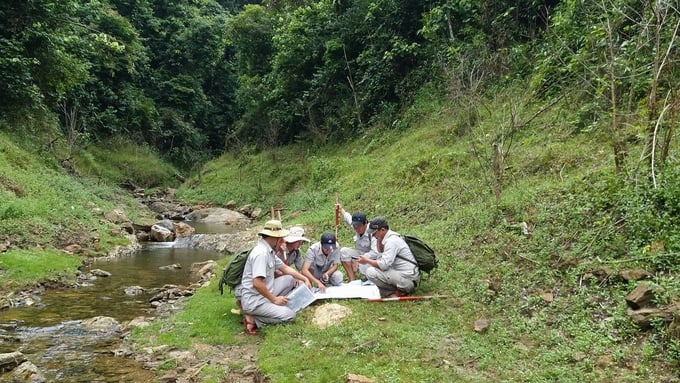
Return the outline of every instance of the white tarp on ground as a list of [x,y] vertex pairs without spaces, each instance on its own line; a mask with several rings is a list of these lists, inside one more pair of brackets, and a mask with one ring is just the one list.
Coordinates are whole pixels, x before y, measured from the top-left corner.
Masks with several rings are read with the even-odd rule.
[[313,295],[318,299],[349,299],[353,298],[374,299],[380,298],[379,289],[373,283],[367,284],[363,283],[359,280],[356,280],[349,283],[344,283],[339,286],[328,286],[325,293],[317,292]]
[[304,285],[300,285],[289,294],[287,306],[296,312],[306,307],[317,299],[377,299],[381,297],[377,286],[370,284],[365,284],[357,280],[349,283],[344,283],[339,286],[328,286],[325,293],[317,292],[313,293]]

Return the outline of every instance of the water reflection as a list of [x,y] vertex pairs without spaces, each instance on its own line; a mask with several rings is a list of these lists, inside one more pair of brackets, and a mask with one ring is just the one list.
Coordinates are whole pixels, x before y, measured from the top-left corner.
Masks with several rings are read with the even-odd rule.
[[[113,355],[119,340],[115,334],[102,334],[95,331],[88,331],[82,328],[80,321],[69,321],[56,326],[40,328],[19,327],[14,335],[21,339],[21,344],[11,350],[3,350],[3,352],[16,351],[22,352],[29,361],[36,365],[48,382],[66,382],[70,383],[91,382],[111,383],[116,382],[149,382],[153,380],[154,374],[150,371],[146,370],[135,360],[120,358]],[[12,382],[8,374],[0,376],[0,382]]]
[[[122,322],[154,311],[147,302],[157,291],[153,290],[168,284],[186,285],[196,280],[196,276],[190,273],[191,263],[218,259],[224,256],[220,253],[190,248],[175,248],[168,244],[147,245],[134,256],[110,259],[92,264],[90,269],[101,269],[110,273],[111,277],[100,277],[89,286],[72,289],[54,290],[46,291],[40,298],[40,303],[30,307],[23,307],[0,312],[0,323],[11,321],[20,321],[24,326],[35,327],[53,326],[65,321],[85,319],[101,315],[110,316]],[[145,293],[135,296],[126,295],[125,287],[139,286],[145,289]],[[180,265],[181,269],[160,269],[161,267],[174,264]]]
[[[100,269],[111,273],[111,277],[98,277],[91,285],[75,289],[49,290],[40,296],[40,302],[33,306],[0,311],[0,327],[7,329],[8,336],[16,338],[19,342],[11,342],[0,339],[0,353],[19,351],[43,373],[47,381],[68,383],[83,382],[144,382],[153,380],[153,374],[133,360],[114,356],[114,351],[119,342],[119,334],[103,334],[82,329],[81,320],[98,316],[111,316],[121,323],[139,316],[154,316],[154,310],[149,304],[149,299],[156,294],[157,289],[167,284],[186,285],[199,278],[189,270],[192,263],[219,259],[225,256],[221,253],[191,248],[176,248],[173,243],[149,243],[133,256],[99,261],[91,265],[89,269]],[[233,228],[222,225],[201,225],[199,233],[216,233],[233,232]],[[140,286],[146,291],[136,296],[126,295],[125,287]],[[182,265],[179,269],[165,269],[161,267],[174,264]],[[0,383],[4,383],[9,376],[0,374]]]

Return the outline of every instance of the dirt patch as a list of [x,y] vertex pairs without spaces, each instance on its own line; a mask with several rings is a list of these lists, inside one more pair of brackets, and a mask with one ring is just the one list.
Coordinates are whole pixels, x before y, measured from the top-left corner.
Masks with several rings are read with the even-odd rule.
[[[136,359],[155,371],[163,370],[158,379],[162,382],[185,383],[194,383],[201,382],[202,371],[207,368],[222,370],[226,372],[220,381],[234,383],[261,383],[269,381],[256,367],[259,344],[253,343],[238,345],[224,346],[220,345],[216,346],[200,343],[195,343],[190,350],[162,350],[157,356],[155,351],[148,354],[143,352],[134,356]],[[168,368],[168,360],[172,360],[172,367]]]
[[[124,344],[119,353],[123,354],[140,362],[148,369],[156,372],[159,381],[167,383],[202,383],[202,373],[204,369],[226,371],[219,382],[240,383],[262,383],[270,381],[257,369],[257,357],[260,346],[261,338],[248,335],[244,333],[237,336],[242,337],[235,345],[214,345],[198,342],[193,343],[189,349],[185,350],[176,349],[166,345],[158,345],[147,347],[140,346],[131,341],[128,336],[124,336]],[[154,320],[161,321],[184,309],[189,297],[183,297],[169,304],[162,304],[156,308],[158,314]]]

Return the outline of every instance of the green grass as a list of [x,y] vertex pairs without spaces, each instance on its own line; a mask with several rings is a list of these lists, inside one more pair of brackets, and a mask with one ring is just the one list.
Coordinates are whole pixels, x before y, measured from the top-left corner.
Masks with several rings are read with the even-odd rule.
[[63,278],[72,279],[73,271],[83,263],[79,257],[52,250],[37,250],[10,250],[0,256],[0,285],[4,288],[16,288],[26,284],[33,284],[47,280],[59,280]]
[[176,183],[175,174],[179,174],[178,170],[169,164],[161,160],[159,156],[148,146],[140,146],[125,138],[115,137],[94,145],[89,146],[86,150],[77,153],[75,157],[75,163],[79,172],[85,176],[96,177],[118,184],[130,181],[142,188],[160,187]]
[[[118,187],[105,179],[75,175],[59,165],[59,150],[35,153],[36,144],[41,141],[41,137],[28,138],[0,131],[0,243],[10,248],[6,254],[0,254],[0,264],[3,268],[1,290],[12,289],[37,282],[41,279],[52,279],[56,274],[73,275],[84,258],[105,255],[112,248],[129,242],[118,225],[104,220],[104,213],[116,209],[122,210],[132,222],[148,223],[148,213],[140,209],[138,203],[127,193],[122,193]],[[58,251],[68,245],[77,244],[84,250],[76,256],[69,256]],[[149,155],[149,160],[139,157],[135,167],[143,168],[158,161]],[[101,167],[116,167],[115,163],[104,163]],[[125,169],[129,174],[135,171]]]
[[[630,145],[627,174],[616,174],[607,138],[595,130],[581,133],[564,122],[574,120],[568,105],[559,106],[514,133],[508,125],[512,115],[521,122],[541,108],[522,101],[521,93],[511,91],[491,98],[475,112],[455,104],[422,96],[392,128],[374,128],[352,141],[319,147],[302,143],[259,153],[229,153],[207,164],[176,191],[185,202],[252,204],[266,211],[273,206],[282,206],[284,225],[305,224],[309,239],[335,229],[334,206],[337,197],[347,211],[363,210],[369,217],[383,215],[397,232],[419,235],[437,251],[441,266],[416,289],[418,294],[444,294],[449,298],[415,302],[370,303],[358,300],[336,301],[354,311],[345,321],[322,331],[310,323],[316,304],[300,312],[295,323],[264,328],[257,337],[243,336],[239,318],[228,311],[236,305],[231,295],[219,296],[215,282],[191,298],[186,309],[133,332],[133,338],[141,345],[167,345],[190,350],[197,342],[223,346],[259,342],[258,367],[274,382],[344,382],[347,372],[365,375],[377,382],[583,382],[678,382],[675,371],[680,347],[658,320],[653,330],[639,331],[628,317],[625,297],[637,283],[623,283],[615,274],[626,268],[644,268],[655,275],[650,281],[663,304],[680,295],[678,276],[680,234],[680,186],[676,146],[671,149],[669,166],[658,171],[659,188],[650,187],[644,166],[638,166],[640,146]],[[94,220],[93,208],[107,209],[118,205],[133,206],[116,196],[107,185],[67,178],[56,170],[33,170],[32,156],[5,144],[0,152],[11,166],[1,161],[2,183],[0,238],[24,238],[21,243],[59,243],[60,233],[52,222],[61,222],[66,233],[84,224],[105,238],[107,229]],[[89,151],[93,174],[105,174],[118,182],[133,162],[111,161],[122,171],[107,170],[106,152]],[[495,199],[491,144],[505,141],[500,200]],[[202,370],[203,381],[218,382],[223,372],[218,368]],[[343,224],[339,229],[340,244],[351,245],[352,230]],[[477,319],[487,319],[492,324],[484,334],[472,331]],[[593,271],[608,269],[612,277],[599,281],[587,278]],[[39,179],[50,181],[49,192]],[[26,194],[17,197],[16,185]],[[528,236],[519,228],[526,222]]]
[[[352,316],[336,326],[321,331],[310,323],[314,306],[302,311],[294,324],[264,328],[258,366],[274,382],[343,382],[347,373],[359,373],[380,382],[487,382],[676,381],[665,352],[668,347],[662,327],[653,332],[641,332],[628,320],[625,296],[634,286],[611,279],[606,285],[584,281],[582,276],[600,267],[615,271],[640,266],[654,271],[655,263],[645,262],[630,244],[631,232],[616,225],[620,203],[631,205],[640,191],[609,180],[616,178],[606,137],[573,131],[565,122],[569,110],[546,114],[522,131],[509,133],[507,111],[500,107],[484,111],[478,126],[462,129],[456,109],[445,107],[427,114],[414,113],[400,123],[409,129],[370,131],[357,140],[321,148],[299,144],[265,153],[227,154],[212,162],[177,191],[179,196],[189,201],[237,201],[264,207],[284,205],[284,223],[306,225],[310,239],[334,227],[333,205],[337,196],[348,211],[362,210],[371,216],[384,215],[394,230],[423,237],[440,254],[440,267],[418,287],[417,294],[444,293],[450,298],[424,302],[372,303],[351,300],[338,302],[353,309]],[[505,159],[500,202],[495,200],[490,145],[499,136],[511,137],[513,141]],[[481,335],[473,331],[474,320],[483,318],[492,321],[489,330]],[[352,231],[344,225],[338,230],[341,243],[351,244]],[[676,294],[680,285],[672,278],[666,280],[665,296]],[[498,291],[489,290],[488,281],[497,281],[501,287]],[[195,298],[209,306],[217,303],[208,297]],[[524,235],[518,225],[525,221],[531,233]],[[536,111],[527,106],[520,114],[531,115]],[[634,166],[636,148],[632,147],[629,159]],[[544,299],[548,291],[555,297],[551,302]],[[241,332],[230,324],[225,331]]]

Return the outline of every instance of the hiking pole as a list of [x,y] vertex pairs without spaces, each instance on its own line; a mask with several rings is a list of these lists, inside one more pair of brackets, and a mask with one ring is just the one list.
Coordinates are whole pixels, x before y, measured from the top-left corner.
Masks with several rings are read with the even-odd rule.
[[426,300],[440,298],[448,298],[448,295],[429,295],[427,296],[405,296],[399,297],[377,298],[371,298],[367,299],[367,302],[379,302],[402,301]]
[[338,193],[336,193],[335,215],[335,231],[336,243],[338,240],[339,218],[339,200]]

